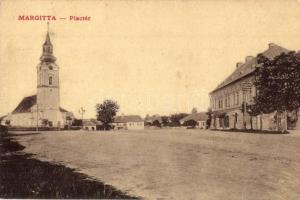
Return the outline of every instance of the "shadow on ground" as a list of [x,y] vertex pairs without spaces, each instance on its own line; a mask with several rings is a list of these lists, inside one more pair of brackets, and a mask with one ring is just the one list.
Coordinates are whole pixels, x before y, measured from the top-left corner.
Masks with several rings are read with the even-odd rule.
[[0,198],[82,198],[95,198],[118,199],[137,199],[139,198],[130,196],[120,191],[109,185],[93,180],[89,179],[86,175],[76,172],[72,169],[66,167],[62,165],[53,164],[35,159],[29,154],[25,154],[21,152],[25,147],[19,144],[9,136],[5,137],[0,137]]

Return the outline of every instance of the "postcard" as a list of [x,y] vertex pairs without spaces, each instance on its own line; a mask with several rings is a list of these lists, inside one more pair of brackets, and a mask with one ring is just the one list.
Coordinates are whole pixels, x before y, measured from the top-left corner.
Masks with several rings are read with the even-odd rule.
[[76,0],[20,0],[16,1],[0,0],[0,189],[0,198],[19,199],[27,198],[34,199],[175,199],[228,200],[299,199],[300,173],[300,109],[300,1],[292,0],[259,1],[177,0],[140,1]]

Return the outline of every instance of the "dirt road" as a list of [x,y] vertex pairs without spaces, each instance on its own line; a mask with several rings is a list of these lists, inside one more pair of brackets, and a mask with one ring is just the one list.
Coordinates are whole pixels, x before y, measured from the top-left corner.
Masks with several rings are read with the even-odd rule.
[[134,196],[141,196],[147,199],[179,199],[228,200],[263,200],[268,199],[277,200],[281,199],[296,200],[300,199],[300,132],[286,135],[235,133],[204,130],[172,130],[121,131],[109,132],[43,132],[42,134],[16,137],[19,142],[26,147],[24,151],[35,154],[38,159],[61,163],[100,180]]

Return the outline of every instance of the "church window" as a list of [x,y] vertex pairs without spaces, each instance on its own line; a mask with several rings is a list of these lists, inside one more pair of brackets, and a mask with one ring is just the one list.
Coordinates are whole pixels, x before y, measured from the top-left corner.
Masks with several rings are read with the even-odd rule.
[[50,65],[49,68],[51,70],[53,70],[53,66]]
[[53,77],[51,75],[49,78],[49,85],[52,85],[53,83]]

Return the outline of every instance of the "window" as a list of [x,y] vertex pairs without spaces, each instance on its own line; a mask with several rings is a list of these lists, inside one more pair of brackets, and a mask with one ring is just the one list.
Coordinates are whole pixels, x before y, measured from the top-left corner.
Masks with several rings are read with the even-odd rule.
[[49,85],[52,85],[53,83],[53,77],[51,75],[49,78]]

